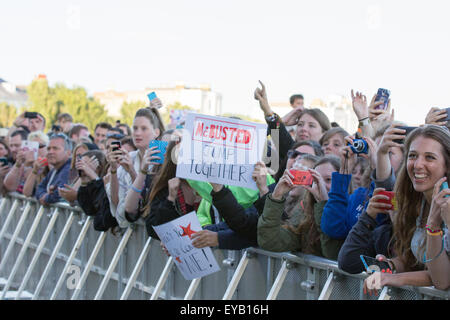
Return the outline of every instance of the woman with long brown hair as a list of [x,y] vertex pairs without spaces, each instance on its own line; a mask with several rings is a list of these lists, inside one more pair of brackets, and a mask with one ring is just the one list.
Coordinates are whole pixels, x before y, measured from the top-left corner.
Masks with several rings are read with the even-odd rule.
[[[450,266],[449,249],[445,242],[444,235],[448,238],[447,224],[449,220],[450,198],[445,196],[450,195],[450,189],[440,190],[444,182],[448,182],[450,177],[450,133],[447,128],[434,125],[426,125],[416,129],[410,133],[405,142],[405,158],[396,181],[395,192],[398,205],[398,210],[393,219],[392,255],[395,258],[389,260],[382,256],[377,258],[388,261],[397,274],[385,274],[370,276],[365,282],[365,287],[370,290],[379,289],[384,285],[399,286],[405,285],[422,286],[434,285],[437,289],[447,289],[450,285]],[[391,213],[385,205],[383,209],[375,197],[369,202],[368,212],[372,206],[377,205],[377,212]]]
[[258,234],[257,238],[259,246],[263,249],[276,252],[289,251],[300,251],[304,253],[312,254],[325,257],[331,259],[336,259],[343,241],[332,239],[325,235],[320,228],[320,221],[323,208],[327,201],[329,192],[331,185],[331,176],[333,172],[339,171],[340,167],[339,157],[331,156],[325,156],[315,164],[314,169],[309,169],[314,181],[313,186],[304,186],[308,191],[305,196],[304,206],[304,210],[299,210],[298,225],[291,225],[287,226],[283,225],[281,216],[285,205],[286,194],[296,186],[292,183],[293,176],[287,169],[272,193],[268,195],[265,204],[263,213],[260,217],[258,223]]

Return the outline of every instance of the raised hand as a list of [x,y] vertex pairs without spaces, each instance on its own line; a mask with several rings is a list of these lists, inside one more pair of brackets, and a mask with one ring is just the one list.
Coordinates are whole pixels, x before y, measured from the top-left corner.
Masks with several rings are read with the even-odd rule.
[[384,188],[376,188],[373,193],[372,197],[371,197],[368,205],[366,211],[367,214],[374,219],[376,219],[378,213],[389,214],[390,214],[392,209],[392,205],[387,203],[377,202],[380,200],[389,200],[389,197],[385,195],[381,194],[378,194],[382,191],[386,191],[385,190]]
[[177,199],[178,191],[179,189],[181,184],[181,180],[178,178],[176,177],[169,180],[168,183],[169,194],[167,199],[172,202],[175,202],[176,197]]
[[[341,165],[340,173],[343,174],[350,174],[357,161],[357,154],[353,153],[349,145],[344,145],[341,149],[340,153]],[[344,137],[344,141],[347,143],[353,144],[353,139],[354,141],[355,137],[351,135]]]
[[276,200],[282,200],[287,193],[296,186],[292,183],[293,175],[288,171],[290,170],[285,170],[284,174],[283,175],[278,182],[272,194],[272,198]]
[[425,120],[425,124],[432,124],[440,126],[444,126],[447,122],[445,120],[447,117],[447,110],[445,109],[441,109],[433,107],[434,108],[431,108],[427,115]]
[[260,107],[264,113],[265,116],[269,116],[273,113],[271,110],[270,105],[269,107],[266,91],[266,89],[264,85],[260,80],[259,82],[261,85],[261,89],[257,87],[255,90],[254,95],[255,100],[258,100],[260,104]]
[[160,152],[156,146],[146,150],[143,157],[141,164],[141,171],[147,171],[149,167],[149,165],[160,165],[160,163],[154,162],[151,160],[157,160],[161,159],[161,157],[157,155],[161,153]]
[[254,170],[252,174],[252,178],[256,183],[256,184],[261,196],[262,196],[270,191],[269,190],[267,186],[267,176],[268,172],[267,168],[263,162],[260,161],[255,164],[255,166]]
[[326,187],[326,184],[323,178],[318,171],[317,171],[313,169],[308,169],[311,174],[313,178],[313,182],[312,186],[301,186],[303,187],[307,190],[313,195],[317,202],[324,201],[328,200],[328,191]]
[[366,96],[364,95],[360,92],[356,92],[356,96],[354,93],[352,88],[351,92],[352,102],[352,106],[355,113],[359,121],[360,120],[369,117],[369,111],[368,109]]

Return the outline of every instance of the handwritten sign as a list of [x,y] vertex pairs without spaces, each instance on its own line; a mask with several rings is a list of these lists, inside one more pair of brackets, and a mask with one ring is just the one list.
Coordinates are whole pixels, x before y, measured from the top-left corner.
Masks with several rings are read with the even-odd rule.
[[265,124],[254,123],[236,119],[203,115],[194,113],[188,113],[186,119],[177,166],[176,176],[188,179],[238,186],[257,190],[256,184],[251,177],[254,169],[254,164],[261,160],[265,145],[267,128]]
[[220,270],[216,260],[211,249],[207,247],[200,249],[196,248],[192,245],[191,236],[196,232],[202,230],[195,212],[194,211],[167,223],[153,227],[158,236],[174,260],[178,268],[186,280],[191,280],[211,274]]

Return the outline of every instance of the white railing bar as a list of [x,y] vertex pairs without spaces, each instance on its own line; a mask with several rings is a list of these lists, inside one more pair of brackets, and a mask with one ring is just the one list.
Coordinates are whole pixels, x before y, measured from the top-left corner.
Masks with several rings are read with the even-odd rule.
[[34,292],[32,300],[36,300],[48,276],[52,266],[61,247],[68,233],[73,222],[75,217],[75,214],[72,210],[71,213],[55,246],[44,271]]
[[71,298],[71,300],[76,300],[78,297],[85,282],[86,281],[89,274],[97,256],[103,244],[107,234],[106,230],[99,235],[99,236],[93,251],[89,259],[81,277],[76,286],[76,288]]
[[94,298],[94,300],[99,300],[102,296],[108,284],[112,274],[127,243],[133,231],[132,227],[128,227],[125,234],[123,236],[115,253],[106,273],[98,290]]
[[329,300],[330,297],[335,284],[334,277],[334,272],[330,272],[330,273],[324,286],[319,296],[318,300]]
[[[14,200],[13,204],[8,214],[6,219],[0,232],[0,241],[1,241],[11,221],[18,206],[19,202],[19,200],[17,199],[15,200]],[[5,199],[2,203],[2,205],[6,203],[6,201]]]
[[58,216],[59,216],[59,208],[55,208],[51,219],[40,242],[38,247],[33,257],[29,267],[26,272],[26,273],[18,290],[17,295],[15,299],[18,300],[20,297],[29,279],[41,253],[50,234],[50,233],[53,228]]
[[88,216],[78,237],[72,250],[68,260],[66,263],[64,268],[61,274],[54,290],[50,298],[50,300],[55,300],[66,277],[68,269],[79,250],[83,241],[92,222],[92,217]]
[[287,261],[285,260],[282,265],[275,280],[267,297],[266,300],[275,300],[283,284],[287,274],[289,270],[287,266]]
[[120,298],[120,300],[126,300],[131,292],[132,289],[141,270],[146,258],[148,255],[150,249],[151,239],[149,236],[140,255],[134,269]]
[[382,290],[378,299],[379,300],[390,300],[391,298],[389,294],[388,293],[389,287],[385,286]]
[[249,261],[249,257],[247,255],[247,251],[245,251],[236,269],[223,297],[222,300],[230,300],[232,297],[240,281],[243,274],[244,273]]
[[191,281],[191,283],[188,289],[184,298],[184,300],[192,300],[193,295],[194,295],[200,283],[202,278],[200,277],[201,278],[197,278]]
[[150,300],[157,300],[164,285],[172,268],[174,261],[172,257],[169,257],[169,258],[166,263],[165,267],[158,281]]
[[31,208],[31,203],[28,202],[26,206],[24,211],[21,216],[18,224],[9,243],[6,251],[4,255],[0,264],[0,272],[2,271],[5,266],[10,254],[11,254],[13,248],[17,238],[26,220],[28,215]]
[[44,206],[40,206],[35,218],[34,219],[25,241],[21,248],[21,249],[12,269],[7,282],[4,287],[2,292],[0,296],[0,300],[4,299],[11,285],[23,259],[36,230],[37,226],[38,226],[44,212]]

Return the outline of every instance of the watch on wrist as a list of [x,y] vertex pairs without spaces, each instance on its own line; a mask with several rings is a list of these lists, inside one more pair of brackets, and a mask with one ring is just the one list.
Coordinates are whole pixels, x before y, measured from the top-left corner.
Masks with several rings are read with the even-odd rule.
[[365,126],[370,124],[370,120],[369,117],[365,117],[367,118],[364,118],[360,120],[359,121],[359,125],[362,126],[360,127]]

